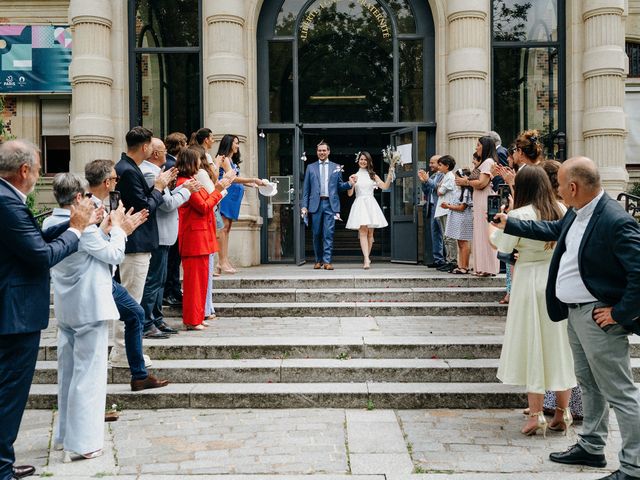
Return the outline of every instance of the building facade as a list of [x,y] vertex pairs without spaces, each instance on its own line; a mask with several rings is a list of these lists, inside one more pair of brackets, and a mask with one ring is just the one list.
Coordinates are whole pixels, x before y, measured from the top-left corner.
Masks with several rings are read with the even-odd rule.
[[[548,156],[561,159],[580,154],[593,158],[599,165],[607,190],[615,194],[625,190],[640,164],[640,0],[4,0],[0,21],[0,91],[4,104],[3,119],[15,136],[29,139],[42,147],[45,173],[82,170],[86,163],[97,158],[117,159],[124,148],[124,135],[131,126],[143,124],[160,137],[177,130],[189,134],[204,125],[218,137],[234,132],[241,139],[242,175],[278,180],[278,195],[268,200],[247,188],[239,220],[232,230],[231,255],[240,266],[269,262],[302,262],[312,249],[298,210],[305,165],[314,161],[316,144],[322,139],[330,143],[333,160],[344,166],[344,176],[355,171],[355,153],[365,150],[372,152],[378,174],[387,173],[381,150],[390,145],[402,152],[401,164],[391,191],[375,193],[392,227],[376,233],[375,255],[406,263],[423,259],[422,199],[416,173],[433,153],[451,153],[463,167],[468,165],[478,137],[493,128],[507,146],[522,129],[538,128]],[[337,222],[336,256],[358,255],[357,237]],[[68,69],[68,85],[48,85],[57,68]],[[42,61],[56,56],[44,46],[60,48],[60,63]],[[33,79],[38,89],[11,84],[14,79],[27,84]],[[341,217],[346,220],[351,202],[345,198]],[[36,75],[35,69],[51,64],[52,72]],[[46,179],[39,196],[48,201]]]

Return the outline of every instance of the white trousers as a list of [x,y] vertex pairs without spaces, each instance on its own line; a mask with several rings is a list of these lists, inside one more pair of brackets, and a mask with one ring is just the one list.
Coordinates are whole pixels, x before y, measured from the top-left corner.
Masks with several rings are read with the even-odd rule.
[[106,402],[108,333],[108,321],[100,321],[72,327],[60,322],[58,328],[58,422],[55,434],[55,443],[63,444],[65,450],[83,454],[102,449],[104,440],[104,415]]

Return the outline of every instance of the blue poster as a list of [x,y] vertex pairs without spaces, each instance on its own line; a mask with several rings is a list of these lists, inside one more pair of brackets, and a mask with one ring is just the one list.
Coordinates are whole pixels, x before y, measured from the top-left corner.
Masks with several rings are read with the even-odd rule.
[[71,93],[71,87],[68,72],[71,60],[72,44],[71,31],[68,26],[33,26],[1,25],[0,30],[0,93],[6,94],[15,93]]

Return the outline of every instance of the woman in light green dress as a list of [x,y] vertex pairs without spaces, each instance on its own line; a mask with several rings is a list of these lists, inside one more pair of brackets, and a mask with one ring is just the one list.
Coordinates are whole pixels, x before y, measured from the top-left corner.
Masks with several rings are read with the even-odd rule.
[[[548,425],[543,413],[543,401],[545,390],[556,391],[558,409],[551,423],[552,430],[566,431],[572,421],[568,407],[570,391],[576,384],[571,350],[568,341],[566,320],[555,322],[550,320],[546,309],[545,291],[554,243],[538,241],[511,236],[495,228],[491,234],[491,242],[500,252],[511,253],[515,248],[519,255],[515,264],[504,339],[497,376],[504,384],[525,386],[528,394],[529,419],[520,432],[526,435],[534,435],[540,428],[544,436]],[[528,166],[517,173],[515,181],[514,209],[509,212],[509,217],[522,220],[558,220],[564,215],[565,209],[556,199],[548,177],[542,167]]]

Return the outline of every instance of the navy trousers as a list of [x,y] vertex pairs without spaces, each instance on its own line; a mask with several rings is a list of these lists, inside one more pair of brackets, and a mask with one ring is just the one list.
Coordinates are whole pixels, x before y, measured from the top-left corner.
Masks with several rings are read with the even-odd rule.
[[26,404],[35,369],[38,353],[41,331],[30,333],[6,335],[0,335],[0,418],[2,418],[2,425],[0,429],[0,480],[9,480],[13,478],[13,468],[15,457],[13,445],[17,437],[21,421]]
[[181,259],[177,240],[174,245],[170,247],[167,262],[167,275],[163,293],[165,298],[172,296],[179,299],[182,299],[182,293],[180,277],[180,269]]
[[143,332],[145,332],[151,328],[153,324],[158,325],[163,321],[162,303],[163,297],[164,287],[167,275],[167,262],[170,247],[161,245],[157,249],[152,252],[143,294],[141,301],[141,305],[144,309],[145,317]]
[[112,280],[112,289],[113,297],[120,315],[120,321],[124,321],[124,329],[125,349],[132,377],[135,380],[144,379],[148,376],[143,355],[142,342],[142,328],[144,320],[144,310],[131,296],[125,288],[114,280]]
[[321,199],[318,211],[311,214],[314,250],[316,263],[331,263],[332,259],[333,241],[335,226],[335,214],[332,210],[329,199]]

